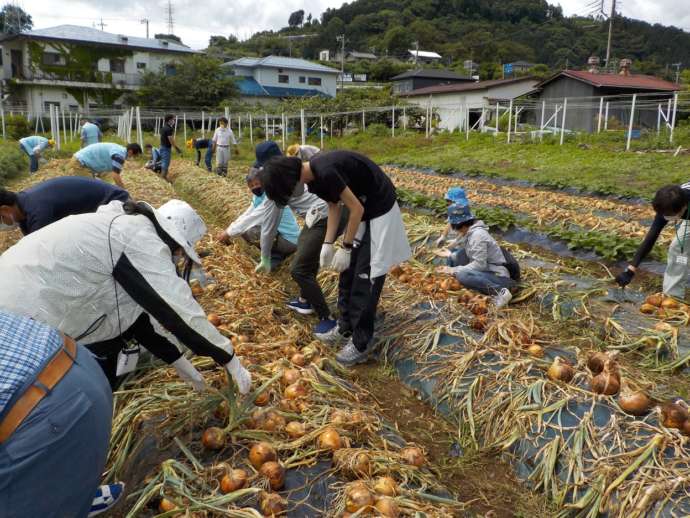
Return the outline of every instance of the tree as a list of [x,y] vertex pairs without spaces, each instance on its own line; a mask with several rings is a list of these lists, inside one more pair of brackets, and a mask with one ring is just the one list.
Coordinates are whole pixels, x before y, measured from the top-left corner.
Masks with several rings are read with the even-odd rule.
[[221,61],[202,55],[196,55],[184,58],[175,64],[174,74],[170,75],[170,70],[163,69],[159,72],[149,72],[144,75],[140,89],[133,93],[127,101],[134,104],[155,107],[170,107],[175,106],[209,108],[216,108],[224,101],[237,96],[238,91],[234,80],[221,65]]
[[22,8],[16,5],[5,4],[0,11],[0,33],[17,34],[21,32],[31,30],[33,26],[33,22],[31,16],[25,12]]
[[294,28],[303,25],[305,12],[304,10],[299,10],[290,14],[288,23],[289,27]]
[[155,34],[154,37],[156,39],[169,41],[181,44],[183,45],[181,38],[176,35],[172,34],[166,34],[158,33],[160,34]]
[[406,56],[407,52],[411,47],[412,41],[412,37],[409,30],[401,26],[396,26],[387,31],[383,40],[385,46],[388,51],[389,55],[401,57]]

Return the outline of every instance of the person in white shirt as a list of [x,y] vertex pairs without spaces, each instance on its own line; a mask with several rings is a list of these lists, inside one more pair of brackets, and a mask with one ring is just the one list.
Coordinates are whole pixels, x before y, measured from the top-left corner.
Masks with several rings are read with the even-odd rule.
[[212,139],[213,145],[213,150],[215,151],[216,155],[217,174],[221,176],[227,176],[227,166],[230,159],[230,145],[235,146],[235,151],[238,155],[237,145],[238,145],[233,132],[228,126],[228,119],[222,116],[218,121],[219,125],[216,129]]
[[287,148],[286,153],[287,156],[295,156],[300,158],[304,162],[308,161],[317,154],[321,152],[320,148],[311,145],[307,145],[293,144]]

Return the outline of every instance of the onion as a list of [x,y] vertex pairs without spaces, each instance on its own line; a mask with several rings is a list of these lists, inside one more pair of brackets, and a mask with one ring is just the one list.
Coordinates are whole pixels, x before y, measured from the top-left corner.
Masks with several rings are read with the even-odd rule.
[[602,372],[604,368],[605,363],[610,359],[607,353],[601,352],[597,352],[590,355],[587,360],[587,366],[592,373],[596,375]]
[[258,470],[264,463],[272,461],[277,461],[278,458],[275,450],[268,442],[260,442],[253,445],[249,453],[249,461],[254,468]]
[[204,432],[202,436],[202,443],[205,448],[212,450],[218,450],[222,449],[225,445],[225,435],[222,429],[215,427],[208,427]]
[[226,301],[230,301],[234,299],[235,298],[235,294],[233,292],[229,291],[225,293],[223,297]]
[[286,358],[288,358],[299,352],[298,348],[294,345],[289,344],[291,345],[284,345],[281,351]]
[[670,401],[662,406],[662,425],[668,428],[682,429],[683,425],[689,418],[687,410],[677,403]]
[[472,319],[470,324],[471,328],[478,331],[483,331],[486,329],[488,322],[486,315],[479,315]]
[[228,417],[229,413],[229,406],[227,401],[223,399],[219,404],[214,411],[214,415],[217,419],[224,420]]
[[293,354],[290,359],[291,363],[292,363],[297,366],[301,367],[305,365],[306,364],[306,360],[305,356],[301,353],[297,353]]
[[575,370],[568,364],[564,362],[561,358],[557,356],[554,360],[552,364],[549,368],[547,372],[547,376],[553,381],[561,381],[567,383],[571,381],[575,374]]
[[368,454],[364,452],[360,452],[356,454],[354,459],[352,463],[352,470],[354,474],[361,476],[369,477],[371,474],[371,468],[370,459]]
[[659,322],[654,326],[654,330],[658,333],[665,334],[672,334],[674,330],[673,326],[665,322]]
[[177,508],[176,504],[166,498],[162,498],[159,503],[159,511],[162,513],[168,512],[173,510]]
[[238,337],[238,341],[241,343],[246,343],[250,342],[250,338],[246,335],[239,335]]
[[527,349],[528,352],[531,356],[539,358],[543,358],[544,356],[544,349],[540,346],[536,344],[530,344]]
[[390,271],[390,274],[395,277],[399,276],[403,273],[403,269],[400,265],[396,265],[392,267]]
[[286,399],[293,400],[304,397],[308,396],[308,391],[304,385],[300,382],[296,382],[286,387],[284,391],[284,396]]
[[611,360],[607,360],[604,366],[602,372],[592,378],[591,385],[592,391],[598,394],[609,395],[613,395],[617,394],[620,388],[620,377],[617,371],[616,365]]
[[213,313],[209,313],[207,316],[207,320],[213,325],[216,327],[220,326],[222,323],[222,319],[217,314]]
[[651,399],[642,391],[637,391],[633,392],[625,391],[619,395],[618,403],[622,410],[628,414],[639,416],[645,415],[651,407],[652,403]]
[[400,513],[399,507],[394,499],[387,496],[385,496],[378,499],[375,505],[376,510],[380,513],[382,517],[391,518],[397,518]]
[[489,312],[488,311],[488,307],[485,301],[482,300],[473,304],[470,308],[470,311],[475,315],[484,315]]
[[197,282],[193,284],[190,284],[191,291],[193,296],[196,297],[203,295],[204,291],[203,287],[198,284],[198,282]]
[[690,436],[690,419],[689,419],[685,421],[684,422],[681,428],[682,433],[687,436]]
[[411,446],[403,448],[400,452],[401,457],[405,463],[412,466],[419,467],[423,466],[426,462],[424,454],[420,448]]
[[367,487],[363,484],[356,484],[349,487],[346,494],[346,510],[353,513],[365,508],[370,507],[374,505],[374,497]]
[[283,372],[282,376],[281,381],[283,385],[290,385],[300,380],[301,374],[299,370],[295,369],[288,369]]
[[230,472],[223,476],[220,482],[220,489],[223,494],[227,494],[236,491],[245,487],[247,483],[248,474],[242,469],[232,469]]
[[288,423],[285,429],[287,433],[292,439],[296,439],[304,436],[306,432],[306,428],[304,424],[300,422],[296,421],[291,421],[293,422]]
[[260,426],[262,430],[270,432],[278,431],[282,430],[285,426],[285,419],[281,416],[273,412],[268,412],[265,417]]
[[285,470],[282,465],[274,461],[270,461],[263,464],[259,470],[260,474],[267,478],[272,490],[279,490],[284,486],[285,478]]
[[262,492],[259,499],[259,506],[261,511],[264,516],[271,517],[283,515],[286,511],[287,503],[281,496],[275,493]]
[[642,304],[640,308],[640,312],[644,314],[649,314],[649,315],[653,314],[657,311],[657,307],[650,304],[644,303],[646,304]]
[[334,409],[330,417],[330,423],[337,425],[344,425],[350,422],[351,417],[349,413],[346,411],[338,409]]
[[462,290],[462,285],[456,278],[452,278],[451,280],[450,289],[452,291],[459,291],[461,288]]
[[335,451],[341,448],[342,444],[341,438],[339,434],[334,428],[328,428],[320,434],[317,441],[319,448],[332,451]]
[[668,310],[676,310],[680,308],[680,303],[676,300],[670,297],[666,297],[663,301],[662,300],[661,307]]
[[374,490],[379,494],[387,496],[396,496],[398,492],[398,486],[396,482],[392,477],[388,476],[383,476],[376,479],[374,486]]
[[659,293],[648,296],[646,299],[644,303],[652,306],[659,307],[662,305],[663,299],[663,294]]

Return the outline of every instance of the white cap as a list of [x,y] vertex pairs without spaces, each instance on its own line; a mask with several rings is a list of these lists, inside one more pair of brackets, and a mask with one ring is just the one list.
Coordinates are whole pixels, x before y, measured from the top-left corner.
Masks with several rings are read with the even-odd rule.
[[194,248],[197,243],[207,233],[207,228],[203,220],[195,210],[187,203],[183,201],[174,199],[167,202],[155,211],[157,220],[163,229],[179,244],[183,247],[188,257],[198,264],[201,264],[201,260]]

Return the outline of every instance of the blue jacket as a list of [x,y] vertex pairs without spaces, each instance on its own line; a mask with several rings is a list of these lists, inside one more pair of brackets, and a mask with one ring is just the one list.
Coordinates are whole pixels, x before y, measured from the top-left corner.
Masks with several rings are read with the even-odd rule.
[[83,148],[73,155],[81,164],[97,173],[101,173],[110,172],[117,169],[118,171],[122,169],[122,164],[127,157],[127,152],[126,148],[120,145],[112,143],[96,143]]
[[100,142],[101,132],[98,126],[90,122],[86,122],[82,127],[81,132],[81,136],[84,140],[84,147],[89,146],[87,145],[95,144]]
[[34,151],[34,148],[38,146],[42,150],[48,147],[49,140],[47,138],[39,136],[31,136],[20,139],[19,142],[22,147],[29,155],[33,155]]

